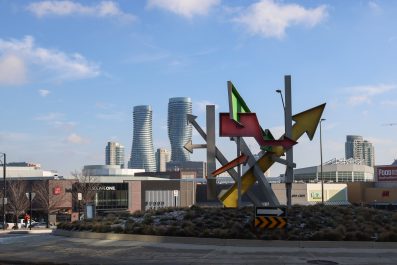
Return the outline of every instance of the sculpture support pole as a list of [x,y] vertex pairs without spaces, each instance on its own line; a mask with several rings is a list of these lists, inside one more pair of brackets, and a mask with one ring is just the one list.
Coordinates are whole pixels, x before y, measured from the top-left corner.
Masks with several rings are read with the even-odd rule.
[[[238,175],[238,198],[237,207],[240,208],[242,207],[242,200],[241,195],[242,197],[241,184],[242,179],[241,176],[241,165],[240,163],[237,167]],[[238,158],[241,154],[241,145],[240,147],[241,141],[241,137],[237,137],[237,142],[236,140],[237,148],[237,156]]]
[[207,200],[210,201],[217,200],[216,183],[216,178],[212,174],[216,169],[216,156],[215,133],[215,105],[206,105],[206,120],[207,140],[206,138],[207,146]]
[[[284,111],[285,119],[285,136],[291,139],[292,137],[292,108],[291,85],[291,76],[288,75],[284,77],[285,79],[285,107]],[[293,176],[293,167],[291,166],[293,163],[293,147],[287,150],[286,155],[287,166],[286,169],[285,178],[286,192],[287,206],[291,208],[292,202],[291,203],[292,198],[291,193],[292,188]]]

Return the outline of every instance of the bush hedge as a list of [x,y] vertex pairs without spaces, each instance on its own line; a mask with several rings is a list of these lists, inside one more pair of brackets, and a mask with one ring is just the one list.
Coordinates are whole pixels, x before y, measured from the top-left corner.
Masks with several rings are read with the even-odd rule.
[[250,207],[239,209],[215,208],[204,208],[196,206],[189,208],[165,208],[157,210],[139,211],[132,214],[123,213],[118,215],[112,214],[89,221],[78,221],[71,223],[60,223],[57,228],[74,231],[88,231],[104,233],[149,234],[149,235],[203,237],[246,239],[282,240],[316,240],[339,241],[388,241],[397,242],[397,213],[389,211],[358,206],[334,206],[315,205],[311,206],[294,206],[288,209],[288,225],[286,230],[258,230],[253,227],[254,209]]

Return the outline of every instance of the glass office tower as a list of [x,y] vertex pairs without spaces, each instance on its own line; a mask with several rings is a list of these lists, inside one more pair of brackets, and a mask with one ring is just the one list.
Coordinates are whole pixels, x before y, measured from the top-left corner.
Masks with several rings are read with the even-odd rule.
[[191,124],[188,124],[187,115],[192,113],[192,102],[190,98],[186,97],[177,97],[169,99],[168,110],[168,134],[171,146],[171,161],[180,162],[186,161],[190,161],[190,156],[188,151],[184,149],[184,145],[190,140],[192,139],[192,128]]
[[156,162],[154,152],[152,136],[152,110],[151,106],[145,105],[135,106],[133,112],[133,139],[132,143],[131,156],[129,164],[129,168],[144,169],[148,172],[152,172],[156,171]]

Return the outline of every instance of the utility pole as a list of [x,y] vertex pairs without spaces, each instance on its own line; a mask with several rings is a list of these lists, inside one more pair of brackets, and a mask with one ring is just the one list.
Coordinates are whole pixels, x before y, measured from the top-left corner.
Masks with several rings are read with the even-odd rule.
[[321,119],[320,122],[320,158],[321,182],[321,192],[322,204],[324,204],[324,186],[323,169],[323,163],[322,146],[322,122],[326,120],[327,119]]
[[2,202],[3,212],[3,230],[7,229],[6,228],[6,209],[5,211],[6,202],[5,204],[6,198],[6,155],[5,153],[1,153],[3,154],[3,198]]
[[216,169],[216,148],[215,141],[216,137],[215,130],[215,105],[206,105],[206,126],[207,136],[206,140],[207,144],[206,143],[207,157],[207,200],[212,201],[217,199],[216,184],[216,178],[212,174]]
[[[289,75],[284,76],[285,86],[285,105],[284,109],[285,121],[285,136],[291,139],[292,137],[292,108],[291,85],[291,76]],[[287,207],[291,207],[292,204],[291,199],[292,198],[291,194],[293,178],[293,167],[291,166],[293,163],[293,147],[292,147],[286,151],[286,161],[287,161],[285,177],[286,193],[287,203]]]
[[[237,207],[240,208],[242,207],[242,200],[241,196],[242,192],[241,187],[242,189],[241,181],[242,183],[241,165],[240,163],[237,167],[238,177],[238,196]],[[236,137],[237,151],[237,156],[238,158],[241,154],[241,137]]]

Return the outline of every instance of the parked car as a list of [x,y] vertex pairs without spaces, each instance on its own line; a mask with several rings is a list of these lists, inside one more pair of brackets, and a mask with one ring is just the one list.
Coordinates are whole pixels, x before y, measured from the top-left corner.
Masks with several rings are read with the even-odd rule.
[[[25,219],[19,219],[18,226],[19,230],[21,228],[29,228],[30,226],[30,221],[26,224],[24,220]],[[33,226],[33,224],[38,223],[34,220],[32,220],[31,222],[32,224],[32,228]]]
[[32,223],[32,228],[45,228],[47,227],[47,223],[45,222],[34,222],[36,223]]

